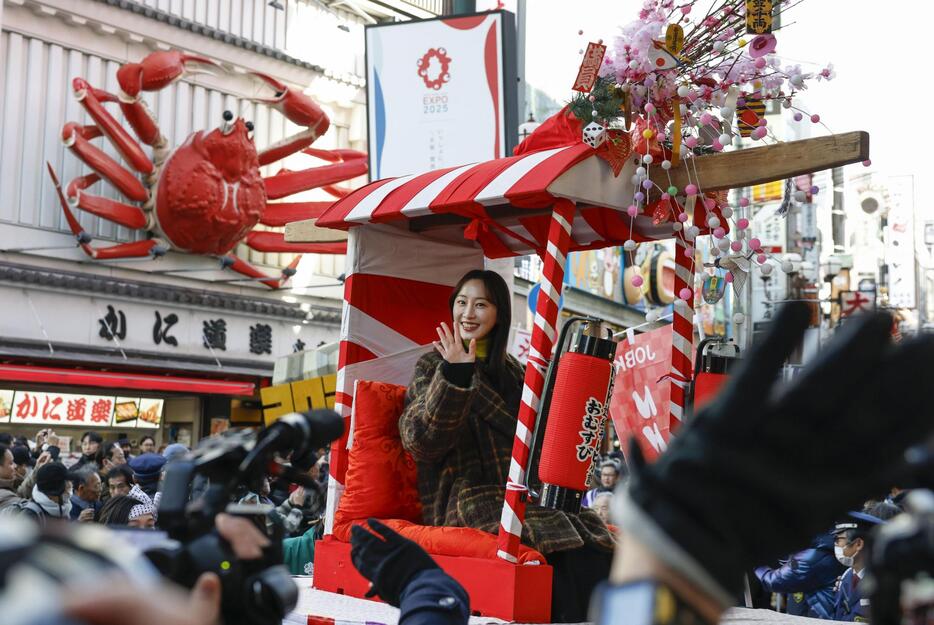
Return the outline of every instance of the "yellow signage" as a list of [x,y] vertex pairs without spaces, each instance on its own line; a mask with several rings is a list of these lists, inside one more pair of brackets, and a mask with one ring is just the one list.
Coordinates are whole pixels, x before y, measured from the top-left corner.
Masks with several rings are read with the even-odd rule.
[[333,409],[335,401],[336,383],[336,374],[331,374],[295,382],[262,388],[260,392],[263,408],[263,414],[264,422],[268,425],[284,415],[293,412],[301,412],[315,409],[326,408]]

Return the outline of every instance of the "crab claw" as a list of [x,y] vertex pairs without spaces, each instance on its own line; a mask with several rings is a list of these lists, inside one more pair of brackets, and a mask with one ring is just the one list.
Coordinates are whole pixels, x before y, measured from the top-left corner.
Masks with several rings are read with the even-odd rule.
[[250,72],[255,76],[261,79],[275,90],[275,95],[271,98],[256,100],[267,104],[278,110],[292,122],[300,126],[317,129],[319,136],[325,133],[329,125],[329,119],[322,109],[310,98],[299,90],[293,89],[276,79],[266,74],[258,72]]
[[275,90],[275,95],[271,98],[259,98],[255,100],[266,104],[277,110],[294,124],[305,127],[306,129],[269,147],[259,154],[260,165],[265,165],[295,153],[309,146],[329,128],[330,120],[324,111],[310,98],[299,90],[291,88],[278,80],[266,74],[258,72],[250,72]]
[[122,94],[129,99],[136,99],[141,91],[156,91],[165,87],[183,76],[186,72],[195,69],[187,66],[194,64],[208,65],[219,68],[220,64],[209,58],[197,55],[187,54],[177,50],[154,52],[148,55],[139,63],[126,63],[117,70],[117,78]]

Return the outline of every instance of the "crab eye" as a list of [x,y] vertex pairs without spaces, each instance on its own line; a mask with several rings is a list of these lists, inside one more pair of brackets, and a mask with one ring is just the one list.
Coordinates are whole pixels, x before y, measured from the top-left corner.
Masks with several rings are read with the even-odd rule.
[[232,118],[234,117],[233,113],[229,110],[225,110],[222,115],[224,120],[228,122],[229,122],[234,119]]
[[252,132],[254,130],[254,126],[253,122],[249,121],[248,120],[245,124],[246,128],[249,132]]

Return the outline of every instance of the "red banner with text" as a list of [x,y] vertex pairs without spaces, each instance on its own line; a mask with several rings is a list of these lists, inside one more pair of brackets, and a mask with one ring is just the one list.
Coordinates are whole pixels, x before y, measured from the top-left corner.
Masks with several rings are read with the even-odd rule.
[[616,360],[617,372],[610,404],[610,413],[624,451],[628,451],[628,438],[635,437],[647,461],[653,461],[666,449],[669,438],[669,412],[670,380],[666,377],[670,372],[671,361],[672,327],[669,325],[658,329],[628,336],[618,343]]

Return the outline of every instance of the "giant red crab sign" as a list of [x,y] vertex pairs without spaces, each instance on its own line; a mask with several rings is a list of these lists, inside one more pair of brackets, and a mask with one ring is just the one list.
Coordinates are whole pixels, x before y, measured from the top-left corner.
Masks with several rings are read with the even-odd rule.
[[[339,198],[350,191],[334,185],[367,172],[365,153],[352,150],[319,150],[308,147],[330,127],[327,115],[309,97],[264,74],[252,73],[275,90],[273,98],[256,100],[270,105],[303,130],[258,151],[252,139],[253,124],[225,111],[221,125],[214,130],[193,132],[180,147],[171,148],[141,96],[142,91],[158,91],[182,77],[190,64],[219,65],[209,59],[176,51],[154,52],[138,63],[125,63],[116,73],[121,92],[115,95],[94,87],[80,77],[73,80],[74,95],[96,123],[86,126],[70,121],[62,128],[63,143],[94,172],[74,179],[63,190],[50,164],[49,168],[67,221],[82,250],[94,259],[160,257],[171,249],[195,254],[216,256],[223,266],[277,289],[294,273],[300,256],[276,278],[272,278],[230,252],[241,241],[256,251],[296,253],[344,253],[344,243],[287,243],[279,232],[253,231],[254,225],[282,226],[291,221],[317,217],[331,202],[268,202],[318,187]],[[132,229],[146,229],[148,239],[102,247],[91,246],[91,238],[74,215],[77,208]],[[264,179],[259,168],[301,151],[333,164],[299,171],[284,170]],[[129,202],[117,201],[86,192],[88,188],[103,178],[115,186]],[[123,166],[90,141],[104,135],[129,166]],[[117,102],[137,141],[104,106],[105,102]],[[140,143],[152,147],[152,159],[146,154]]]

